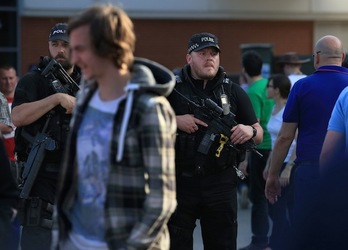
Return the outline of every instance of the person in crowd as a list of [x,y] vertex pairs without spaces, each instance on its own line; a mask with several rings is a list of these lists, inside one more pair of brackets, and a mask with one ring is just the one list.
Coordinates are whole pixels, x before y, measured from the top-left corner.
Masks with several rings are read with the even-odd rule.
[[175,177],[175,142],[176,124],[174,112],[165,96],[169,94],[174,87],[175,79],[171,71],[158,63],[146,59],[134,58],[135,35],[132,21],[124,11],[117,6],[108,4],[89,7],[69,21],[68,32],[70,40],[71,62],[81,69],[83,79],[82,88],[77,97],[77,104],[73,116],[66,151],[63,162],[54,218],[54,248],[64,249],[169,249],[169,237],[167,223],[176,206]]
[[346,180],[348,176],[347,166],[348,152],[348,141],[347,111],[348,105],[347,100],[348,86],[340,94],[332,111],[320,156],[320,179],[319,183],[318,194],[309,205],[309,208],[312,213],[301,221],[302,226],[299,230],[303,236],[299,239],[302,249],[310,247],[313,249],[344,249],[348,243],[346,226],[348,222],[348,217],[345,209],[348,205],[347,200],[343,198],[348,187]]
[[[10,165],[11,172],[14,180],[15,180],[17,185],[19,171],[18,170],[14,151],[15,147],[15,142],[14,138],[15,132],[15,127],[12,122],[11,115],[11,110],[14,94],[18,79],[17,73],[15,68],[11,65],[7,64],[0,65],[0,134],[2,134],[2,138],[6,151]],[[13,244],[8,246],[8,249],[17,249],[18,247],[20,227],[17,216],[15,216],[12,221],[11,231],[12,230],[10,243]],[[13,211],[17,213],[17,209]]]
[[34,249],[49,249],[51,244],[52,210],[56,192],[56,183],[67,136],[71,114],[75,104],[76,87],[80,78],[79,70],[69,63],[69,46],[66,23],[57,23],[52,28],[48,37],[48,45],[49,57],[41,57],[38,69],[26,74],[20,79],[16,88],[12,108],[12,122],[16,126],[15,139],[15,149],[19,165],[24,167],[21,183],[21,202],[19,213],[22,226],[21,245],[21,250]]
[[18,79],[17,75],[16,70],[12,65],[5,64],[0,66],[0,130],[3,136],[3,139],[8,157],[10,161],[11,166],[11,170],[16,180],[18,171],[16,171],[16,160],[14,151],[15,149],[15,142],[14,138],[15,132],[15,127],[12,122],[11,115],[11,111],[14,94]]
[[[298,130],[295,162],[297,167],[294,178],[294,189],[293,238],[290,243],[295,244],[300,241],[298,237],[302,237],[300,233],[301,223],[305,217],[310,215],[309,205],[317,194],[320,176],[319,171],[319,159],[327,128],[331,113],[339,95],[348,84],[348,70],[341,66],[345,58],[345,54],[340,39],[330,34],[319,39],[316,43],[314,49],[314,67],[316,70],[313,74],[305,78],[298,80],[291,90],[284,112],[282,125],[272,153],[272,159],[265,190],[265,194],[268,200],[272,203],[276,203],[281,193],[281,187],[279,179],[279,175],[282,165],[289,150],[289,148]],[[290,249],[302,249],[300,245],[294,246],[289,244]]]
[[348,177],[347,162],[348,158],[347,150],[348,146],[347,133],[347,100],[348,86],[340,94],[334,107],[329,122],[325,138],[320,155],[320,176],[319,187],[317,191],[319,195],[314,197],[308,208],[311,212],[310,216],[306,216],[301,222],[300,234],[304,236],[298,239],[301,249],[316,249],[320,250],[329,249],[344,249],[348,243],[346,226],[348,222],[348,217],[346,211],[348,204],[348,200],[343,198],[348,187],[346,181]]
[[[290,233],[291,215],[292,215],[293,201],[292,179],[294,170],[294,162],[296,155],[295,144],[296,146],[296,141],[294,140],[290,147],[289,152],[283,164],[280,176],[280,181],[282,188],[282,195],[277,203],[269,206],[269,214],[272,221],[272,232],[270,236],[269,245],[272,250],[282,250],[287,241],[287,238]],[[272,98],[275,104],[269,121],[267,125],[267,129],[271,135],[272,143],[272,148],[273,148],[281,126],[283,113],[291,87],[291,83],[288,77],[283,74],[275,74],[269,78],[267,86],[267,98]],[[269,156],[266,167],[264,171],[264,179],[267,180],[268,171],[272,157],[272,152]]]
[[16,182],[12,175],[10,164],[5,146],[3,139],[0,138],[0,161],[1,165],[0,170],[0,244],[2,249],[13,250],[19,250],[19,237],[20,231],[14,229],[14,223],[16,222],[18,211],[17,213],[18,203],[18,191]]
[[277,63],[282,69],[283,73],[288,76],[292,85],[293,86],[295,82],[307,76],[307,75],[302,72],[301,69],[302,65],[311,61],[310,58],[302,59],[300,59],[299,55],[295,52],[288,52],[286,53],[280,57],[279,61]]
[[[245,155],[244,145],[254,146],[262,141],[263,131],[257,120],[249,98],[243,89],[237,84],[231,82],[220,65],[220,46],[217,37],[213,34],[205,32],[193,34],[189,40],[186,57],[187,63],[178,74],[175,89],[168,98],[176,114],[176,120],[178,126],[176,144],[177,207],[168,224],[170,233],[171,249],[193,249],[193,234],[198,218],[200,221],[202,238],[205,249],[236,249],[237,223],[237,187],[239,171],[236,167]],[[215,111],[215,121],[231,118],[231,113],[235,114],[234,121],[225,123],[225,131],[219,126],[214,126],[211,122],[211,110]],[[202,109],[203,105],[208,105],[208,110]]]
[[323,144],[320,156],[320,168],[323,173],[331,166],[336,164],[332,163],[340,163],[344,159],[343,157],[348,155],[348,120],[347,116],[348,102],[348,88],[346,87],[341,93],[337,100],[332,112],[331,117],[329,121],[327,132]]
[[267,160],[272,147],[270,134],[267,129],[267,124],[270,118],[274,104],[274,100],[266,98],[267,92],[267,84],[268,80],[261,75],[263,61],[259,53],[253,50],[249,50],[242,54],[242,72],[245,76],[249,85],[247,93],[250,99],[257,118],[264,132],[263,137],[263,141],[257,147],[258,151],[264,156],[261,157],[253,152],[250,152],[250,156],[246,158],[244,162],[241,163],[239,167],[243,172],[249,176],[249,196],[252,204],[251,221],[252,238],[250,244],[244,247],[240,248],[240,250],[260,250],[265,249],[268,245],[269,218],[268,215],[268,203],[264,194],[265,181],[263,177],[263,172],[266,166]]

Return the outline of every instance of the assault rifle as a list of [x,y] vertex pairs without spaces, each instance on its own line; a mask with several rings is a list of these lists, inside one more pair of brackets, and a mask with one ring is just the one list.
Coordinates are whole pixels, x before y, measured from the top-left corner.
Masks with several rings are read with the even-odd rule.
[[203,138],[198,148],[198,152],[206,155],[209,151],[211,146],[214,141],[216,134],[221,135],[220,142],[220,146],[215,156],[219,157],[219,154],[225,145],[231,147],[238,152],[242,149],[251,150],[259,156],[262,157],[262,154],[256,150],[256,145],[252,138],[242,144],[234,145],[229,139],[232,133],[231,128],[239,124],[235,120],[235,115],[231,112],[225,115],[221,116],[223,113],[223,109],[219,106],[211,99],[208,98],[203,100],[203,105],[201,106],[190,100],[188,101],[195,106],[194,116],[199,119],[208,124],[208,129]]
[[235,120],[235,116],[232,112],[228,111],[228,113],[224,112],[224,109],[219,106],[212,100],[208,98],[203,99],[203,105],[200,105],[192,101],[174,88],[174,91],[184,98],[186,100],[195,107],[194,113],[194,117],[199,119],[208,124],[208,129],[205,134],[198,148],[198,152],[202,153],[203,155],[207,155],[217,135],[221,135],[220,142],[220,146],[217,150],[216,157],[219,157],[223,147],[227,146],[232,148],[238,153],[245,150],[251,150],[255,153],[260,157],[264,157],[261,153],[257,151],[256,146],[253,139],[249,139],[249,140],[242,144],[235,145],[230,141],[230,137],[232,133],[231,128],[239,124]]
[[20,198],[26,199],[28,198],[34,182],[44,159],[47,150],[52,151],[56,149],[57,145],[55,141],[46,134],[47,127],[50,120],[53,115],[54,110],[47,114],[48,117],[43,128],[42,132],[33,137],[27,132],[23,130],[22,135],[25,139],[32,143],[32,146],[28,156],[27,160],[24,164],[24,170],[22,174],[22,182],[20,185],[21,192],[20,194]]
[[[42,75],[47,78],[51,79],[51,83],[54,89],[57,93],[60,93],[71,94],[75,96],[77,91],[79,90],[79,86],[78,85],[70,76],[65,70],[60,63],[59,63],[54,59],[52,58],[46,67],[42,72],[41,75]],[[46,56],[43,60],[49,60]]]

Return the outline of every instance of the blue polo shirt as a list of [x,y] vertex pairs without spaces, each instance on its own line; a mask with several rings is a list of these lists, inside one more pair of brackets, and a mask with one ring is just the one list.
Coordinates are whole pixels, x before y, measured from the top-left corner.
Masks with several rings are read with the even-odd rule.
[[331,66],[323,66],[319,68],[311,75],[302,79],[298,80],[292,88],[287,102],[283,116],[283,122],[290,123],[298,123],[298,133],[296,153],[297,157],[296,162],[307,161],[319,161],[322,145],[326,135],[328,124],[333,108],[338,97],[343,89],[348,86],[348,69],[343,67],[329,65]]

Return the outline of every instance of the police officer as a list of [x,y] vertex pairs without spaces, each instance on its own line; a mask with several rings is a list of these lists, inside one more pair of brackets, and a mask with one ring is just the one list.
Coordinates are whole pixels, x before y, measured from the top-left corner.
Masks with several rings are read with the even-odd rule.
[[[236,249],[237,223],[237,171],[236,167],[243,157],[242,150],[238,152],[234,149],[253,139],[256,144],[261,143],[263,136],[263,131],[257,120],[250,101],[244,90],[227,78],[224,70],[220,65],[220,48],[217,37],[210,33],[200,33],[194,35],[190,38],[186,57],[187,63],[179,72],[175,89],[168,98],[176,114],[178,128],[176,146],[177,199],[178,205],[169,222],[169,226],[171,241],[171,249],[193,249],[193,236],[196,220],[200,219],[204,249]],[[194,116],[197,109],[189,100],[199,105],[208,98],[215,102],[224,112],[221,116],[229,114],[229,111],[235,114],[236,127],[231,124],[230,131],[231,135],[229,139],[235,147],[228,146],[222,143],[223,139],[222,131],[216,131],[213,135],[209,126],[209,119],[204,121]],[[198,152],[203,138],[206,138],[207,133],[211,135],[208,142],[209,148],[207,153]],[[220,146],[223,146],[219,156],[215,156]]]
[[[22,206],[20,210],[22,227],[21,246],[21,250],[34,249],[49,249],[51,242],[52,210],[52,206],[55,198],[56,186],[59,168],[59,164],[61,160],[68,131],[71,114],[75,104],[74,92],[70,86],[69,82],[60,79],[56,69],[52,67],[52,71],[48,71],[47,68],[50,62],[54,62],[64,69],[60,70],[72,78],[75,82],[79,82],[80,75],[77,69],[69,63],[69,47],[66,23],[57,23],[51,30],[48,40],[49,52],[49,57],[42,57],[37,69],[24,75],[19,82],[16,88],[13,104],[12,115],[13,122],[17,128],[15,138],[17,158],[19,162],[26,162],[32,150],[41,145],[33,143],[32,138],[40,133],[44,133],[49,136],[51,144],[48,151],[46,148],[42,153],[36,155],[34,158],[43,157],[42,164],[33,163],[33,168],[38,167],[39,171],[31,188],[28,199],[22,200]],[[56,85],[52,83],[57,78],[61,86],[66,87],[67,93],[62,93]],[[42,73],[44,70],[51,73],[46,75]]]

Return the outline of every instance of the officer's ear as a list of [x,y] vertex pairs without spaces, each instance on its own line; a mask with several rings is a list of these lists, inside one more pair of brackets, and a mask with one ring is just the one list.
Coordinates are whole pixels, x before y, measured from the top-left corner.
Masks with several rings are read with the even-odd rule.
[[190,64],[192,60],[192,58],[191,54],[186,54],[186,58],[187,64]]

